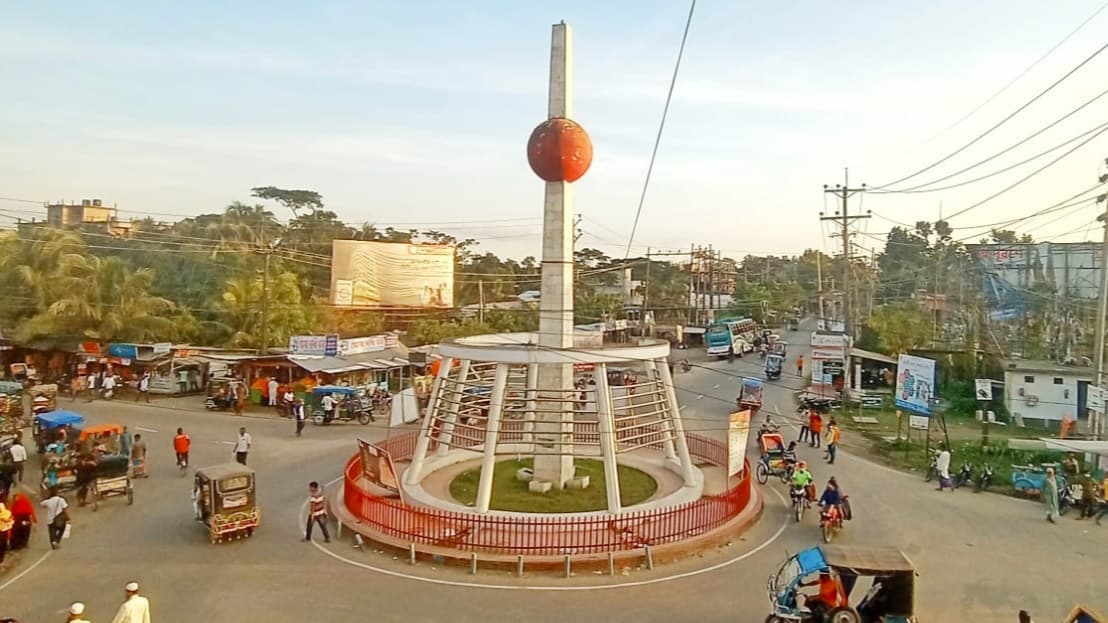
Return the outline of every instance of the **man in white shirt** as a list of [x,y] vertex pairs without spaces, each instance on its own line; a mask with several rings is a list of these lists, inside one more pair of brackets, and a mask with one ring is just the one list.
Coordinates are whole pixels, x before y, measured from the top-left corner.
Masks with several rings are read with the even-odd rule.
[[281,397],[281,410],[284,417],[292,414],[294,401],[295,401],[295,395],[290,387],[286,387],[285,391]]
[[148,600],[144,597],[138,595],[139,588],[137,582],[130,582],[125,587],[126,596],[124,601],[121,605],[112,623],[150,623],[150,608]]
[[938,473],[939,485],[938,491],[941,491],[948,486],[953,491],[952,483],[949,471],[951,460],[951,454],[944,444],[941,447],[941,451],[936,460],[936,469]]
[[234,447],[235,457],[236,461],[243,465],[247,465],[247,455],[252,446],[252,436],[247,432],[245,427],[240,427],[239,434]]
[[27,459],[27,455],[26,450],[19,439],[15,439],[13,444],[9,449],[9,453],[15,466],[15,475],[17,483],[23,483],[23,476],[24,466]]
[[269,377],[267,387],[268,393],[269,405],[275,407],[279,406],[279,385],[274,377]]
[[59,546],[65,527],[68,522],[67,510],[68,504],[65,499],[58,495],[56,487],[51,487],[48,492],[47,498],[43,500],[39,503],[41,507],[46,509],[46,519],[51,547],[55,550]]
[[332,394],[326,394],[321,401],[324,414],[324,421],[329,422],[333,419],[334,411],[337,402]]
[[113,397],[114,388],[116,384],[115,375],[105,374],[102,385],[103,387],[103,393],[104,397],[109,399]]
[[97,378],[96,373],[90,372],[87,377],[87,381],[86,385],[88,393],[88,397],[89,403],[95,399],[97,392]]
[[150,402],[149,397],[150,373],[146,371],[138,382],[138,390],[139,394],[136,398],[136,402],[143,398],[148,403]]
[[84,617],[83,615],[85,611],[85,604],[80,602],[74,602],[69,609],[69,614],[67,618],[67,623],[90,623]]

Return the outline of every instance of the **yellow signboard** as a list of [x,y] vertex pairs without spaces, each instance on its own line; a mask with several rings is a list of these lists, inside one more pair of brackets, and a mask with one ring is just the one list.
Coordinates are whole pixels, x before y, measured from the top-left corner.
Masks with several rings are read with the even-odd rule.
[[400,243],[335,240],[333,244],[331,271],[331,303],[336,306],[367,307],[389,306],[431,308],[449,308],[453,306],[454,248],[450,245],[428,245]]

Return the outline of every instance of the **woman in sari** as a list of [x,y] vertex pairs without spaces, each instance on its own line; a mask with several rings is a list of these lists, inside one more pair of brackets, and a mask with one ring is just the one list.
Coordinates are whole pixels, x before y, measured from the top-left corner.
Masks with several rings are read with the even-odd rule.
[[19,493],[14,496],[11,509],[14,521],[10,539],[10,549],[15,550],[24,549],[27,545],[36,519],[33,504],[24,494]]
[[1045,476],[1042,494],[1046,509],[1046,520],[1054,524],[1059,514],[1059,492],[1058,485],[1053,468],[1048,468]]

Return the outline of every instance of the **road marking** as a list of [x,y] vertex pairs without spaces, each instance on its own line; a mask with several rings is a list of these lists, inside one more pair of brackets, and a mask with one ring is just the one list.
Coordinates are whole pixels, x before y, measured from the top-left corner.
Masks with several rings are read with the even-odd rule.
[[141,427],[135,427],[136,430],[144,432],[154,433],[158,433],[160,431],[153,429]]
[[720,388],[720,384],[715,384],[713,387],[713,389],[718,389]]
[[2,591],[32,571],[49,557],[53,553],[53,549],[45,552],[41,557],[30,566],[12,578],[0,585],[0,591]]
[[696,397],[696,400],[700,400],[704,398],[704,396],[705,395],[701,394]]
[[[392,577],[454,587],[508,590],[567,592],[603,590],[638,587],[694,577],[722,569],[749,558],[770,546],[781,536],[790,524],[788,513],[785,512],[781,526],[765,541],[753,549],[736,557],[705,568],[664,577],[635,581],[619,584],[592,586],[526,585],[483,584],[423,577],[385,569],[347,558],[328,549],[314,540],[311,542],[314,547],[325,554],[341,562]],[[306,522],[308,501],[302,504],[298,518],[298,532]],[[783,506],[787,506],[785,497],[774,488],[770,490],[777,496]],[[324,486],[329,487],[343,478],[339,477],[329,482]]]
[[235,442],[225,441],[212,441],[211,443],[215,444],[228,445],[235,445]]

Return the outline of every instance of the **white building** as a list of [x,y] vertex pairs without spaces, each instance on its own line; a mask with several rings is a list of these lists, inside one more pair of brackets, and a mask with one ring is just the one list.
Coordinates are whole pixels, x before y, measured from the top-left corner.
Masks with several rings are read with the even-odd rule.
[[1032,360],[1003,360],[1004,371],[1005,405],[1014,418],[1022,418],[1026,423],[1044,425],[1060,423],[1064,418],[1076,419],[1080,430],[1088,423],[1088,417],[1085,405],[1088,386],[1092,383],[1093,370],[1089,367],[1061,365],[1050,361]]

